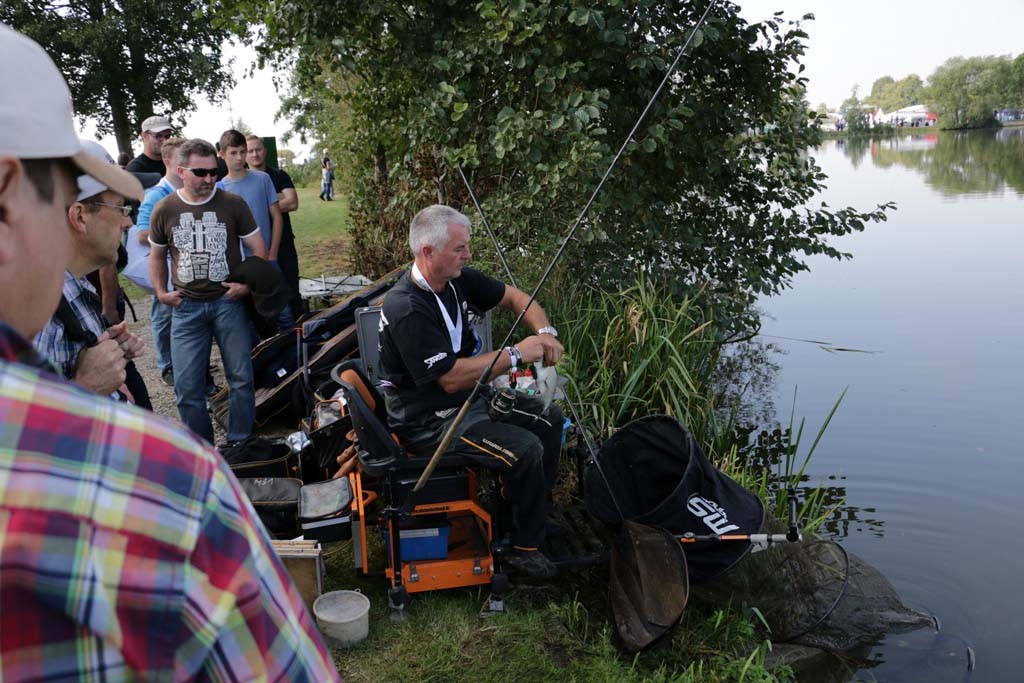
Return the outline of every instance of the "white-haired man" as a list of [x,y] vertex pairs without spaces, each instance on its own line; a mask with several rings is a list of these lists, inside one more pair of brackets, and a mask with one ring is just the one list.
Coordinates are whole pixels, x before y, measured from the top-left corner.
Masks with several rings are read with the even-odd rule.
[[[481,313],[498,306],[517,314],[527,306],[529,295],[464,265],[471,259],[469,218],[448,206],[434,205],[419,212],[411,222],[409,240],[415,264],[384,297],[381,325],[381,373],[390,426],[408,450],[418,454],[431,454],[493,355],[480,353],[468,319],[469,306]],[[500,422],[489,421],[483,400],[471,408],[448,452],[466,456],[501,474],[505,498],[512,504],[512,552],[508,561],[516,570],[544,579],[555,575],[555,567],[539,550],[545,536],[555,523],[548,518],[550,493],[556,480],[564,416],[555,405],[542,415],[540,401],[520,399],[513,411]],[[537,333],[499,352],[491,379],[518,366],[538,362],[554,366],[564,351],[542,307],[535,301],[527,311],[523,322]]]
[[0,681],[217,680],[337,681],[337,674],[315,626],[232,473],[217,453],[171,422],[83,390],[57,377],[26,339],[41,329],[57,307],[71,246],[68,212],[77,197],[76,176],[84,172],[122,197],[142,198],[142,187],[130,174],[85,152],[75,132],[70,93],[59,71],[39,45],[0,23],[0,207],[0,607]]

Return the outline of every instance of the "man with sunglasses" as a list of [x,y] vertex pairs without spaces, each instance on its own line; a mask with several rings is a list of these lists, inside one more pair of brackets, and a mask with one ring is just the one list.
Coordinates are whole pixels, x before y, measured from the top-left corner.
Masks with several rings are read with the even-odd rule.
[[[251,434],[255,415],[255,400],[251,354],[253,335],[244,300],[249,292],[247,285],[226,281],[231,271],[243,260],[239,240],[256,256],[267,259],[267,249],[258,226],[244,198],[216,189],[217,164],[215,148],[205,140],[191,139],[178,148],[178,174],[183,187],[157,203],[150,218],[150,279],[159,302],[172,307],[171,363],[180,419],[194,432],[213,444],[214,434],[205,399],[205,380],[213,339],[217,340],[229,389],[227,441],[240,441]],[[167,251],[171,254],[171,278],[175,291],[167,291]]]
[[141,135],[143,143],[143,150],[141,154],[127,164],[126,170],[130,172],[143,173],[156,173],[162,177],[167,171],[161,155],[161,150],[164,142],[172,136],[172,127],[168,119],[163,116],[156,115],[146,118],[141,124]]
[[[85,276],[92,271],[115,263],[122,233],[132,226],[128,198],[88,175],[78,177],[79,193],[67,212],[67,221],[71,231],[72,247],[64,277],[61,300],[57,312],[35,338],[34,344],[38,351],[52,362],[64,377],[91,391],[117,399],[125,398],[146,408],[150,407],[144,383],[139,396],[131,396],[124,387],[127,364],[143,352],[143,342],[128,331],[126,322],[111,326],[103,316],[101,298]],[[83,140],[82,145],[87,153],[113,166],[115,162],[97,142]]]

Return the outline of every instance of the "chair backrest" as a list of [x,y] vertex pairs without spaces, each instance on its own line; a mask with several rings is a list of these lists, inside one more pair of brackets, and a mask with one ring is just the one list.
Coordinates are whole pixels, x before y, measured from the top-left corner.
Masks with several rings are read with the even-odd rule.
[[381,313],[381,306],[359,308],[355,313],[355,320],[359,350],[363,373],[370,382],[375,385],[379,380],[379,361],[380,357],[379,338],[379,328]]
[[347,361],[338,366],[333,374],[342,390],[359,446],[359,456],[362,469],[368,473],[376,475],[391,466],[407,459],[405,452],[386,427],[386,415],[382,398],[369,382],[358,366],[358,361]]

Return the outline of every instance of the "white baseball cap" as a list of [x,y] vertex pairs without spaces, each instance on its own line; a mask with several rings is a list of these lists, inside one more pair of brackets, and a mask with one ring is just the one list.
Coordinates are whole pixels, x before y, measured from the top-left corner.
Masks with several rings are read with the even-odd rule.
[[147,118],[141,123],[141,130],[144,132],[158,133],[160,132],[173,130],[169,120],[165,116],[155,115]]
[[69,158],[86,174],[99,183],[125,197],[139,200],[143,198],[142,186],[134,176],[85,149],[74,128],[71,94],[63,77],[45,51],[35,42],[0,22],[0,92],[4,93],[0,101],[0,156],[11,156],[22,159]]
[[[108,189],[108,185],[89,175],[82,174],[77,179],[79,191],[76,199],[80,201],[99,194]],[[86,154],[101,160],[109,165],[116,165],[116,163],[106,150],[97,142],[90,140],[82,139],[80,141]]]

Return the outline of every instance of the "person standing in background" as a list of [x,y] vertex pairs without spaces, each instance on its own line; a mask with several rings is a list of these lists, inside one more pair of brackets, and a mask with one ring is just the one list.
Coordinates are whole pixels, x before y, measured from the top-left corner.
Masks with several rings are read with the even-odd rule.
[[322,201],[333,201],[333,188],[334,170],[335,166],[326,149],[321,160],[322,176],[322,190],[319,197]]
[[156,173],[161,176],[165,175],[166,169],[162,159],[161,150],[164,142],[172,136],[172,126],[165,116],[153,115],[144,120],[141,125],[141,135],[143,143],[143,152],[125,166],[127,171],[141,173]]
[[[278,259],[283,230],[283,219],[277,192],[269,175],[261,171],[246,168],[247,150],[247,140],[238,130],[230,129],[222,134],[220,141],[220,155],[228,166],[228,175],[216,183],[218,188],[241,197],[249,207],[255,219],[268,250],[267,260],[280,270]],[[295,321],[290,309],[286,308],[279,317],[278,330],[290,330]],[[247,258],[253,254],[249,249],[243,249],[243,258]]]
[[250,169],[267,173],[270,177],[278,196],[278,205],[283,216],[282,233],[278,257],[278,263],[286,283],[293,291],[293,296],[289,305],[293,316],[296,319],[303,314],[303,305],[299,290],[299,272],[298,259],[290,214],[299,208],[298,196],[293,182],[288,173],[282,169],[269,166],[266,161],[266,150],[261,139],[254,134],[246,137],[247,151],[247,159]]

